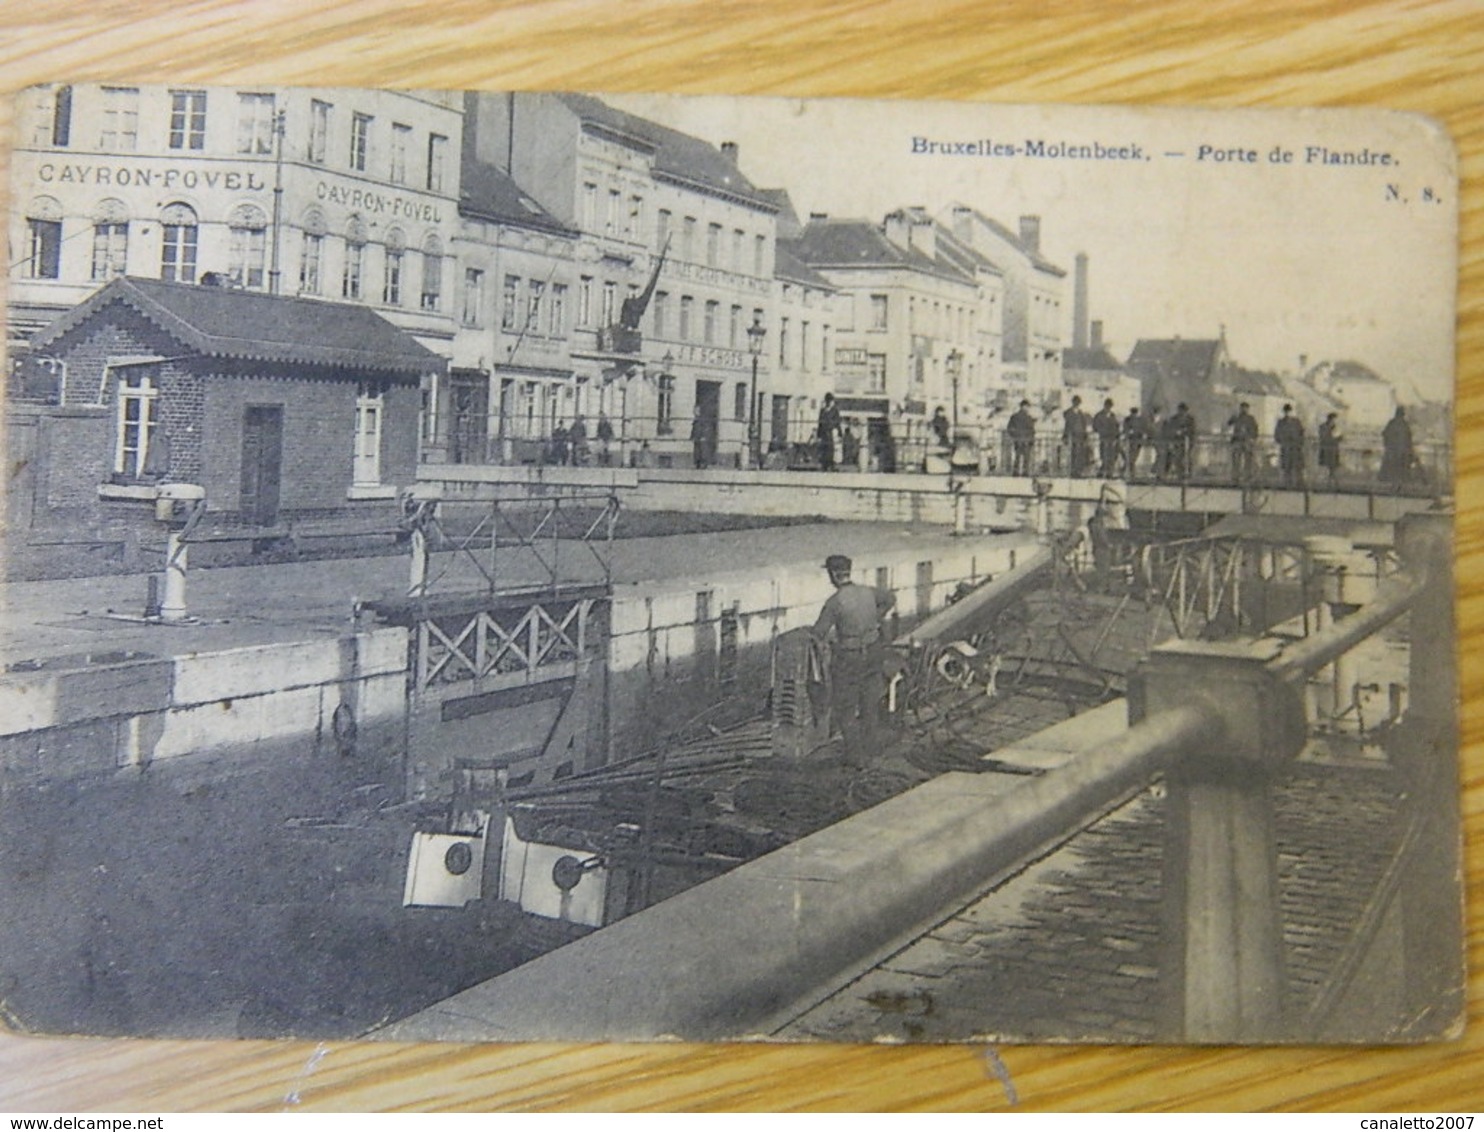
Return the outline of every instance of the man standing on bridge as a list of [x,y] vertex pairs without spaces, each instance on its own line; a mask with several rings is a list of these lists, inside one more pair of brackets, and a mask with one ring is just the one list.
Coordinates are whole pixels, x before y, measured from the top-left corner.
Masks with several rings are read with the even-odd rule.
[[831,643],[832,714],[843,738],[845,762],[854,765],[862,765],[875,750],[880,707],[886,687],[883,665],[885,654],[881,622],[895,604],[895,594],[855,584],[851,579],[852,561],[846,556],[837,554],[829,556],[824,564],[836,592],[827,599],[812,630],[816,639]]
[[1228,421],[1231,454],[1232,477],[1237,484],[1244,485],[1252,481],[1255,467],[1255,451],[1259,430],[1256,419],[1251,415],[1249,402],[1242,402],[1236,415]]
[[1035,420],[1029,412],[1030,401],[1022,400],[1017,411],[1011,416],[1007,424],[1006,432],[1011,448],[1011,476],[1028,476],[1032,474],[1033,451],[1035,432]]
[[1274,439],[1279,449],[1280,468],[1284,487],[1299,487],[1303,485],[1304,475],[1304,428],[1302,423],[1293,413],[1292,404],[1284,404],[1281,417],[1275,426]]
[[1105,399],[1102,409],[1092,418],[1091,427],[1098,438],[1099,448],[1099,475],[1105,478],[1115,475],[1119,452],[1120,423],[1114,411],[1114,403],[1112,399]]

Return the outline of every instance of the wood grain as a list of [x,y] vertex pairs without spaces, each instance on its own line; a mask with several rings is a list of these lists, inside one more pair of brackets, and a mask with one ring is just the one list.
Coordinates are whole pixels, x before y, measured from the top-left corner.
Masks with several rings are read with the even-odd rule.
[[[1218,106],[1368,105],[1426,111],[1446,124],[1459,148],[1464,183],[1459,334],[1459,559],[1471,959],[1470,1028],[1462,1041],[1427,1048],[1256,1050],[1159,1048],[1004,1047],[998,1051],[1019,1109],[1484,1110],[1484,663],[1471,654],[1484,642],[1484,121],[1484,8],[1477,3],[1225,2],[1170,0],[1133,7],[1065,0],[913,0],[673,0],[392,3],[387,0],[197,0],[0,0],[0,93],[39,81],[101,79],[786,94],[1077,102],[1111,101]],[[997,1110],[1012,1107],[1012,1095],[988,1051],[972,1047],[487,1045],[477,1046],[0,1039],[0,1110],[221,1110]]]

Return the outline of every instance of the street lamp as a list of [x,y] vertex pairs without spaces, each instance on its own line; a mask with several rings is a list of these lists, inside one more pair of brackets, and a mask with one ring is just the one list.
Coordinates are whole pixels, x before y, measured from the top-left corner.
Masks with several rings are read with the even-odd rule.
[[758,366],[766,334],[759,315],[755,315],[754,321],[747,331],[749,349],[752,357],[752,369],[749,426],[749,445],[751,464],[753,468],[762,467],[761,437],[758,404]]
[[955,348],[948,353],[945,364],[947,372],[950,378],[952,387],[952,425],[956,436],[959,424],[959,389],[962,361],[962,354]]

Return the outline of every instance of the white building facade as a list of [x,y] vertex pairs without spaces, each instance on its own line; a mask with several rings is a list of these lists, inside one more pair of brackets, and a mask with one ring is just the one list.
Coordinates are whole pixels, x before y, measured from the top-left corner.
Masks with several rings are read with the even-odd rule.
[[21,101],[13,169],[18,198],[11,217],[10,245],[17,250],[9,285],[12,338],[21,340],[119,274],[186,283],[210,282],[279,294],[365,303],[442,356],[448,356],[454,327],[451,245],[458,231],[460,96],[332,88],[246,88],[81,84],[32,88]]

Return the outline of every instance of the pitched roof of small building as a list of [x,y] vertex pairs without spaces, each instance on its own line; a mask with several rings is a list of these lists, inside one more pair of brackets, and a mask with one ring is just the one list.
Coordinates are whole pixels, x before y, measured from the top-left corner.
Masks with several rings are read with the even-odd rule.
[[1232,373],[1232,389],[1234,393],[1252,396],[1269,396],[1279,398],[1286,397],[1285,387],[1280,377],[1270,372],[1249,370],[1244,368],[1237,368]]
[[43,351],[114,303],[126,305],[193,353],[214,358],[320,366],[412,378],[446,368],[446,361],[366,306],[275,295],[219,286],[174,283],[120,276],[41,330],[32,340],[33,349]]
[[735,162],[711,143],[641,117],[613,108],[592,95],[564,92],[556,96],[580,119],[636,140],[653,149],[655,172],[679,181],[734,197],[770,212],[776,211],[776,204],[742,175]]
[[1063,370],[1102,371],[1122,371],[1125,367],[1115,359],[1104,345],[1094,347],[1067,347],[1062,350]]
[[1150,370],[1177,380],[1188,380],[1194,378],[1209,378],[1217,363],[1221,343],[1219,339],[1139,339],[1127,363],[1130,369]]

